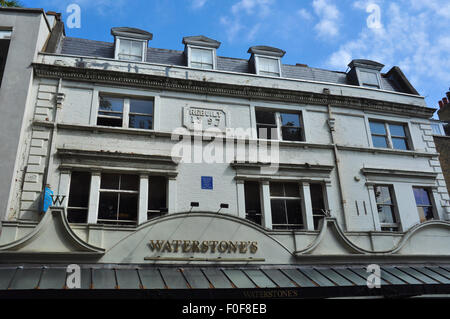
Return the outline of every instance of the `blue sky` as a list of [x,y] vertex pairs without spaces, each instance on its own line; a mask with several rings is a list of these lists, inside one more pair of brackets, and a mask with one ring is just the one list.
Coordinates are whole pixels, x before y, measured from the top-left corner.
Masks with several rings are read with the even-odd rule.
[[248,47],[255,45],[268,45],[280,48],[287,52],[282,62],[288,64],[303,63],[313,67],[342,71],[346,71],[348,62],[355,58],[367,58],[385,64],[384,73],[395,65],[400,67],[421,95],[425,96],[429,107],[437,107],[437,101],[442,98],[450,86],[450,0],[399,0],[395,1],[373,0],[162,0],[21,0],[26,7],[38,7],[63,13],[64,22],[68,18],[67,8],[70,3],[77,3],[81,9],[81,28],[66,28],[66,35],[111,42],[110,27],[121,26],[137,27],[152,32],[155,38],[148,44],[152,47],[183,50],[182,36],[204,35],[222,42],[218,55],[248,59]]

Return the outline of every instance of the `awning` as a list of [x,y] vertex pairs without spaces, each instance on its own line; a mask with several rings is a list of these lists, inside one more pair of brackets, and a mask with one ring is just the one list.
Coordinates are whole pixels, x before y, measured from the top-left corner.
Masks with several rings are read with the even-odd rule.
[[364,265],[308,266],[299,265],[259,266],[175,266],[123,265],[98,264],[94,265],[81,265],[80,289],[68,289],[66,282],[68,274],[66,265],[0,265],[0,297],[17,296],[33,296],[38,294],[51,297],[70,296],[98,297],[125,296],[151,298],[289,298],[371,296],[411,296],[435,294],[450,294],[450,265],[381,265],[381,288],[370,288],[366,285],[369,274]]

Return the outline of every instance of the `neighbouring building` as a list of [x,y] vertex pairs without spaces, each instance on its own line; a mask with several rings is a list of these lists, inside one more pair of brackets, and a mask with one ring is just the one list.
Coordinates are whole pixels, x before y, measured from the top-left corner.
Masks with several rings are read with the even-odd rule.
[[450,105],[449,101],[450,97],[450,91],[446,93],[446,97],[439,101],[439,108],[437,112],[440,121],[432,120],[432,124],[431,124],[434,136],[433,136],[435,145],[437,150],[440,155],[439,158],[441,166],[447,187],[447,189],[450,193]]
[[[149,297],[227,297],[248,298],[368,296],[450,294],[450,203],[430,120],[434,112],[397,66],[383,74],[384,64],[364,59],[349,61],[348,73],[283,63],[284,50],[267,46],[251,46],[248,60],[220,56],[220,42],[204,36],[184,36],[181,51],[153,48],[151,32],[127,27],[111,28],[111,42],[66,37],[59,15],[31,9],[18,10],[0,9],[0,27],[9,44],[0,95],[2,111],[12,109],[6,96],[17,96],[15,111],[1,128],[8,167],[1,166],[1,174],[11,180],[11,185],[2,179],[2,230],[0,238],[0,294],[71,295],[75,276],[80,266],[80,288],[85,297],[100,290],[112,295],[121,293]],[[42,213],[43,193],[46,187],[54,191],[53,205]],[[25,74],[27,81],[12,85],[14,78]],[[20,62],[17,52],[29,52]],[[368,279],[380,287],[370,289]]]

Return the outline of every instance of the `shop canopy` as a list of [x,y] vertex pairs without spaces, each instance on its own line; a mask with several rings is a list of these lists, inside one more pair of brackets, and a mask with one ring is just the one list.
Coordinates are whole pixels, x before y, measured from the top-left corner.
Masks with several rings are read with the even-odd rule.
[[80,265],[80,289],[69,289],[66,285],[67,276],[72,273],[67,271],[67,265],[4,265],[0,266],[0,297],[48,296],[53,297],[121,297],[126,296],[138,298],[287,298],[374,296],[409,296],[450,294],[450,265],[435,264],[407,265],[381,265],[381,274],[380,287],[371,289],[367,285],[368,272],[364,265],[308,266],[295,265],[265,266],[181,266],[117,265],[108,264]]

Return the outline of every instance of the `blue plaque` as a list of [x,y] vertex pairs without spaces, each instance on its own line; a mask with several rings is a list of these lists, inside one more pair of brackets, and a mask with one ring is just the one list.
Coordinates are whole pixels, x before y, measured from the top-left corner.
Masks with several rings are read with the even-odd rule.
[[209,176],[202,176],[201,179],[201,188],[203,189],[212,190],[213,188],[213,177]]

